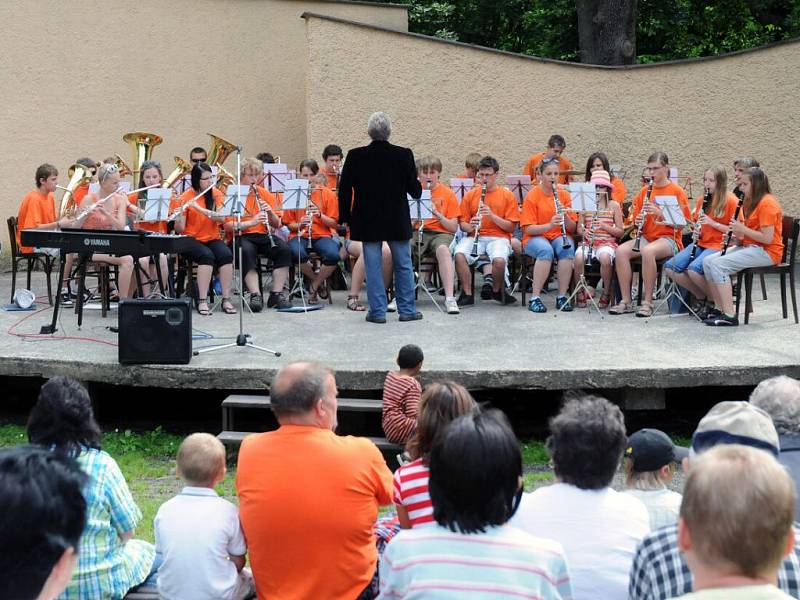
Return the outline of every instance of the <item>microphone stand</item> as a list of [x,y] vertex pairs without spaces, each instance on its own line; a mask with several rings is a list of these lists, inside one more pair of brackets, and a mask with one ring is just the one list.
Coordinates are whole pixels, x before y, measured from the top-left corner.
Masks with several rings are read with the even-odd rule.
[[243,276],[243,269],[241,244],[237,244],[237,230],[241,235],[241,218],[242,214],[241,191],[241,146],[237,146],[237,194],[235,212],[236,225],[233,232],[232,251],[235,257],[238,253],[239,272],[238,276],[239,296],[239,330],[235,342],[224,344],[207,346],[193,350],[193,355],[197,356],[203,353],[212,352],[237,347],[247,347],[279,357],[281,352],[256,345],[250,340],[251,335],[244,332],[243,319],[244,309]]

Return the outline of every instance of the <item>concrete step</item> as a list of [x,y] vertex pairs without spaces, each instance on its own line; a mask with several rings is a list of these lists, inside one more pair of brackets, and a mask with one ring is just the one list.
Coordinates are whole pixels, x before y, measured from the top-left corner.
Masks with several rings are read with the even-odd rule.
[[[245,437],[255,432],[231,431],[222,431],[217,437],[221,442],[227,446],[239,446]],[[383,452],[403,452],[403,446],[389,442],[386,438],[367,437],[371,441]]]
[[[222,403],[223,409],[238,408],[269,408],[271,405],[270,397],[261,395],[229,395]],[[338,409],[342,411],[359,412],[381,412],[382,408],[382,401],[375,399],[337,398],[337,403]]]

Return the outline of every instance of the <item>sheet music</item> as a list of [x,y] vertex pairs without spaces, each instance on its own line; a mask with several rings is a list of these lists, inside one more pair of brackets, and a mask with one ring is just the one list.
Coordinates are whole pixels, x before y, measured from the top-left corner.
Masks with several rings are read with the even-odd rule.
[[305,179],[292,179],[286,181],[283,193],[282,210],[297,210],[306,209],[308,202],[310,192],[309,185],[309,181]]
[[572,209],[576,211],[594,212],[597,208],[597,195],[596,186],[589,182],[579,182],[572,181],[567,185],[571,196]]
[[673,183],[678,184],[678,171],[677,167],[670,167],[669,170],[669,175],[668,177]]
[[413,198],[409,195],[407,195],[411,220],[425,220],[434,218],[432,211],[432,203],[431,190],[427,189],[423,189],[422,194],[419,200]]
[[663,220],[666,224],[677,227],[681,227],[688,224],[679,204],[677,196],[656,196],[654,199],[655,203],[662,209],[663,215]]
[[144,204],[143,216],[138,220],[141,222],[155,222],[166,221],[169,215],[169,208],[172,196],[172,190],[163,188],[153,188],[146,191],[147,195]]
[[265,165],[265,176],[264,183],[271,193],[282,193],[286,188],[286,182],[293,180],[291,174],[286,171],[279,172],[266,169],[267,166],[273,167],[274,165]]
[[288,165],[285,163],[264,163],[264,173],[289,173]]
[[450,178],[450,186],[456,195],[457,199],[460,205],[464,195],[472,189],[475,185],[474,179],[469,178]]
[[226,188],[225,195],[225,200],[222,207],[218,212],[225,216],[244,215],[244,206],[251,187],[247,185],[236,186],[238,185],[230,185]]

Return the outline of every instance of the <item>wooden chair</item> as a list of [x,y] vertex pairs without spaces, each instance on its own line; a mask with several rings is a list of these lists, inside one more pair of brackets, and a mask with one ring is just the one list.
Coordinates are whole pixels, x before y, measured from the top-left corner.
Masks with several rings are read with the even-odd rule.
[[798,240],[800,236],[800,219],[784,215],[782,223],[782,236],[784,247],[783,254],[780,264],[744,269],[737,274],[737,286],[739,290],[736,305],[736,313],[738,318],[741,298],[742,285],[744,282],[745,298],[745,308],[744,323],[749,324],[749,316],[752,311],[752,290],[753,276],[757,274],[762,277],[762,293],[763,291],[763,276],[769,274],[780,274],[782,313],[784,319],[788,318],[786,291],[786,278],[788,274],[795,323],[798,324],[798,312],[796,298],[794,273]]
[[13,216],[7,219],[12,258],[12,276],[11,303],[16,289],[17,270],[18,272],[20,262],[25,261],[27,277],[26,282],[26,287],[30,290],[31,286],[32,272],[35,266],[39,266],[45,274],[46,278],[48,302],[52,305],[53,303],[51,275],[54,269],[56,259],[47,254],[35,252],[29,253],[21,253],[17,244],[17,217]]

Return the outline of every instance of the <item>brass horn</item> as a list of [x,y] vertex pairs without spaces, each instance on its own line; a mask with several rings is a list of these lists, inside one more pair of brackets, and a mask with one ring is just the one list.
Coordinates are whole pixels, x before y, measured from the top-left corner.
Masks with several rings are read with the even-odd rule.
[[230,154],[237,149],[237,145],[232,143],[225,139],[210,133],[208,133],[212,141],[211,148],[208,153],[207,164],[221,166]]
[[184,160],[180,156],[175,156],[174,159],[176,164],[175,168],[164,181],[162,185],[163,188],[170,188],[176,184],[178,180],[183,177],[192,170],[192,165]]
[[217,169],[216,182],[215,187],[224,192],[227,187],[234,184],[236,180],[235,176],[228,171],[220,164],[216,164]]
[[114,164],[117,166],[120,177],[125,177],[133,174],[133,172],[124,160],[119,154],[115,154],[115,159]]
[[94,174],[95,168],[91,168],[79,163],[75,163],[69,167],[68,172],[70,179],[64,191],[60,205],[59,215],[61,219],[75,211],[76,205],[73,196],[74,191],[79,187],[90,183]]
[[132,147],[133,151],[133,173],[139,173],[143,162],[151,159],[152,155],[152,151],[155,146],[161,144],[163,140],[161,136],[155,134],[143,132],[133,132],[123,135],[122,139]]

